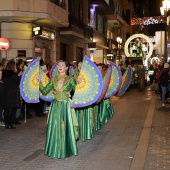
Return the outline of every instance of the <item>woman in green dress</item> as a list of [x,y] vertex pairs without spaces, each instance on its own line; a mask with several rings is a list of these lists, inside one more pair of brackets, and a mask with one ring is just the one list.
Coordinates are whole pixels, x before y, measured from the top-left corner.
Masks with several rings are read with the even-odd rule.
[[76,81],[74,77],[67,76],[66,71],[67,73],[68,66],[67,68],[67,63],[61,60],[58,64],[58,71],[59,75],[52,78],[50,82],[48,83],[46,87],[43,87],[41,81],[40,84],[40,90],[44,95],[52,91],[54,95],[54,98],[51,104],[49,114],[48,120],[48,124],[46,138],[45,150],[45,154],[52,158],[59,158],[64,159],[69,157],[72,155],[77,155],[78,153],[77,145],[76,141],[78,138],[78,125],[75,113],[75,111],[71,106],[70,91],[75,89],[76,83]]
[[[112,117],[113,116],[115,112],[114,111],[113,106],[110,100],[110,98],[106,99],[102,99],[100,103],[98,105],[99,109],[99,113],[100,117],[101,125],[103,125],[107,123],[108,123],[108,119]],[[98,67],[102,74],[103,78],[104,78],[105,75],[103,71],[103,68],[98,66]]]
[[[76,114],[78,122],[79,135],[79,139],[82,141],[89,140],[87,139],[92,139],[93,135],[94,120],[93,117],[94,117],[93,114],[93,108],[90,106],[86,106],[88,107],[78,108],[74,109],[76,110]],[[74,75],[75,79],[77,80],[82,67],[82,62],[79,62],[78,65],[78,73]]]

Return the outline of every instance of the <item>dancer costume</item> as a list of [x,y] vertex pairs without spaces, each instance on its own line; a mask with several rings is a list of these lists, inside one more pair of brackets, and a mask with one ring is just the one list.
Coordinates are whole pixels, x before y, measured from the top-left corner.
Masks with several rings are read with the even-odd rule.
[[94,104],[93,106],[92,104],[93,114],[93,130],[97,131],[101,129],[101,118],[99,110],[99,104]]
[[[90,106],[86,106],[88,107],[78,108],[75,109],[76,115],[78,122],[79,137],[79,141],[80,140],[84,141],[88,139],[92,139],[93,135],[93,108]],[[74,77],[77,81],[79,74],[80,73],[76,73],[74,76]]]
[[59,90],[58,84],[58,80],[59,76],[55,76],[48,84],[45,88],[40,81],[40,91],[44,94],[46,94],[53,90],[54,96],[54,100],[52,101],[49,113],[47,132],[46,137],[45,154],[51,157],[52,158],[61,158],[63,159],[71,156],[72,155],[77,155],[78,153],[77,145],[76,141],[78,138],[78,125],[74,109],[70,107],[71,105],[71,100],[69,97],[69,93],[73,88],[74,90],[76,85],[76,81],[73,77],[67,76],[65,74],[65,79],[62,87]]
[[101,125],[103,125],[107,123],[108,123],[108,119],[112,117],[113,116],[115,112],[114,111],[113,106],[110,100],[110,98],[106,99],[103,99],[99,104],[99,111],[101,119]]

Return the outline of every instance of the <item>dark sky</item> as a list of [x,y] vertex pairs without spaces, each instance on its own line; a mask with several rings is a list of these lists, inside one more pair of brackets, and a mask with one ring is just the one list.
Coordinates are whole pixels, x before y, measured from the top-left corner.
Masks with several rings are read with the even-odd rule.
[[[157,16],[161,15],[160,12],[160,8],[162,5],[162,0],[133,0],[135,6],[136,12],[138,17],[144,17],[144,15],[151,16]],[[144,13],[145,10],[148,10],[148,13]],[[147,5],[145,4],[148,4],[148,9],[146,9]]]
[[150,4],[149,12],[150,10],[150,16],[157,16],[161,15],[160,12],[160,8],[162,5],[162,1],[164,0],[148,0]]
[[[160,10],[161,5],[162,7],[162,1],[164,0],[133,0],[134,2],[138,2],[138,6],[135,7],[137,7],[136,10],[138,17],[146,17],[159,16],[161,15]],[[152,25],[145,26],[147,25],[145,25],[143,32],[148,35],[153,36],[155,35],[155,31],[160,31],[165,29],[165,24],[156,24]],[[143,12],[146,7],[146,3],[148,3],[148,13]]]

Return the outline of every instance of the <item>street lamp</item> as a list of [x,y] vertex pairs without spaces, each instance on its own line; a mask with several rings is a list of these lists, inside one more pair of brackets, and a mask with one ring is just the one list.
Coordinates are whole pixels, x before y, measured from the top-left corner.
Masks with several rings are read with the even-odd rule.
[[116,39],[118,43],[118,52],[119,62],[119,66],[120,64],[120,55],[121,47],[122,39],[119,37],[116,38]]
[[164,62],[167,62],[167,25],[169,25],[169,19],[167,13],[169,11],[170,7],[170,0],[165,0],[163,1],[162,2],[163,6],[161,7],[160,8],[161,15],[163,15],[165,19],[166,23],[165,24],[165,39],[164,54]]

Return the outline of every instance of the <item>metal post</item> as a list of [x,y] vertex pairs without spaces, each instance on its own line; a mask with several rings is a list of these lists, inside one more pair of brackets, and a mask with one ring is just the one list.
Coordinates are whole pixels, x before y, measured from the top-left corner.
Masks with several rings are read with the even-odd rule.
[[120,43],[118,44],[119,54],[119,66],[120,64]]
[[165,22],[165,39],[164,52],[164,63],[168,62],[167,61],[167,26]]

